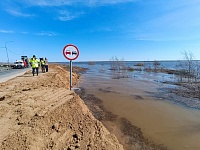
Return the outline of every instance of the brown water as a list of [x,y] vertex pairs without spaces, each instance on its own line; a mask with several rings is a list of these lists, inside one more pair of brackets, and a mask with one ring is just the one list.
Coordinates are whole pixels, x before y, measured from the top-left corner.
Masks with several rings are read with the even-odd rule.
[[148,137],[154,140],[158,143],[162,143],[168,147],[172,149],[179,150],[183,150],[200,149],[200,142],[199,144],[200,136],[200,113],[197,111],[185,109],[175,105],[173,105],[167,102],[157,101],[152,100],[145,98],[145,100],[135,100],[128,96],[121,96],[113,94],[96,94],[97,97],[104,100],[104,107],[114,113],[121,117],[125,117],[127,119],[133,124],[141,128],[143,133]]
[[159,83],[154,82],[145,80],[138,80],[133,78],[127,79],[109,79],[98,77],[100,78],[87,78],[89,77],[83,79],[81,86],[85,88],[87,93],[93,94],[97,97],[103,100],[103,104],[105,108],[120,117],[124,117],[128,120],[133,124],[141,128],[143,133],[149,138],[158,143],[163,144],[170,149],[177,150],[200,150],[200,111],[198,110],[190,109],[180,105],[174,104],[172,102],[161,100],[157,100],[157,98],[153,98],[149,93],[154,92],[158,92],[157,89],[160,86]]

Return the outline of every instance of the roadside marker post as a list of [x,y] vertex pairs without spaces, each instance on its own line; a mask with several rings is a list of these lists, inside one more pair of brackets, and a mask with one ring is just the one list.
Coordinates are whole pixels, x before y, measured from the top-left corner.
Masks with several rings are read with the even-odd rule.
[[70,61],[70,90],[72,90],[72,60],[73,60],[77,59],[79,55],[79,51],[77,47],[76,46],[72,44],[70,44],[66,45],[63,49],[63,54],[66,59]]

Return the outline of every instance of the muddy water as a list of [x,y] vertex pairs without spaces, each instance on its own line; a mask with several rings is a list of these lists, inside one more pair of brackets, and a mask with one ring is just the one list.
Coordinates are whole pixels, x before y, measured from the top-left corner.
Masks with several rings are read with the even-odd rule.
[[180,105],[174,104],[171,102],[165,100],[154,98],[151,94],[157,92],[160,85],[156,80],[156,75],[153,80],[143,80],[140,78],[116,79],[112,79],[102,74],[94,75],[90,74],[84,74],[82,82],[80,86],[85,88],[87,93],[93,94],[97,97],[103,100],[104,107],[108,110],[120,117],[123,117],[130,121],[133,124],[140,127],[145,136],[151,139],[157,143],[163,144],[170,149],[177,150],[200,150],[200,111],[198,110],[190,109]]
[[133,124],[141,128],[143,133],[157,143],[162,143],[171,149],[179,150],[183,150],[200,149],[200,143],[199,145],[200,135],[200,123],[199,119],[200,117],[200,113],[195,111],[189,110],[185,110],[185,109],[175,105],[173,105],[167,102],[157,101],[146,98],[142,100],[136,100],[130,96],[126,96],[113,94],[102,94],[96,93],[97,97],[104,100],[104,107],[114,113],[121,117],[125,117],[127,119]]

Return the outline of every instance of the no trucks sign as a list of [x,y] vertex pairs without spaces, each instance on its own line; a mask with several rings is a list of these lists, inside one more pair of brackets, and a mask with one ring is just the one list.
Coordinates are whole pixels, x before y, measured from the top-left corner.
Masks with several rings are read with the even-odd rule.
[[65,58],[71,61],[72,60],[73,60],[77,59],[79,55],[79,51],[77,47],[76,46],[72,44],[70,44],[66,45],[63,49],[63,54]]

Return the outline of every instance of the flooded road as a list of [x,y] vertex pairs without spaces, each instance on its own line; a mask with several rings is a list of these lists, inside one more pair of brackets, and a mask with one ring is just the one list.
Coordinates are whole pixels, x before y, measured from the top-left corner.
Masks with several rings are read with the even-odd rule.
[[108,77],[110,75],[103,73],[95,73],[90,71],[83,75],[82,83],[78,86],[84,87],[87,93],[92,94],[101,99],[105,108],[120,117],[124,117],[134,125],[140,127],[145,136],[159,144],[163,144],[170,149],[177,150],[200,150],[200,111],[198,110],[192,109],[176,104],[172,102],[156,98],[152,96],[152,93],[158,93],[158,88],[160,87],[160,83],[156,79],[163,76],[149,75],[145,74],[142,76],[148,76],[148,79],[143,80],[143,77],[133,77],[125,79],[112,79]]

